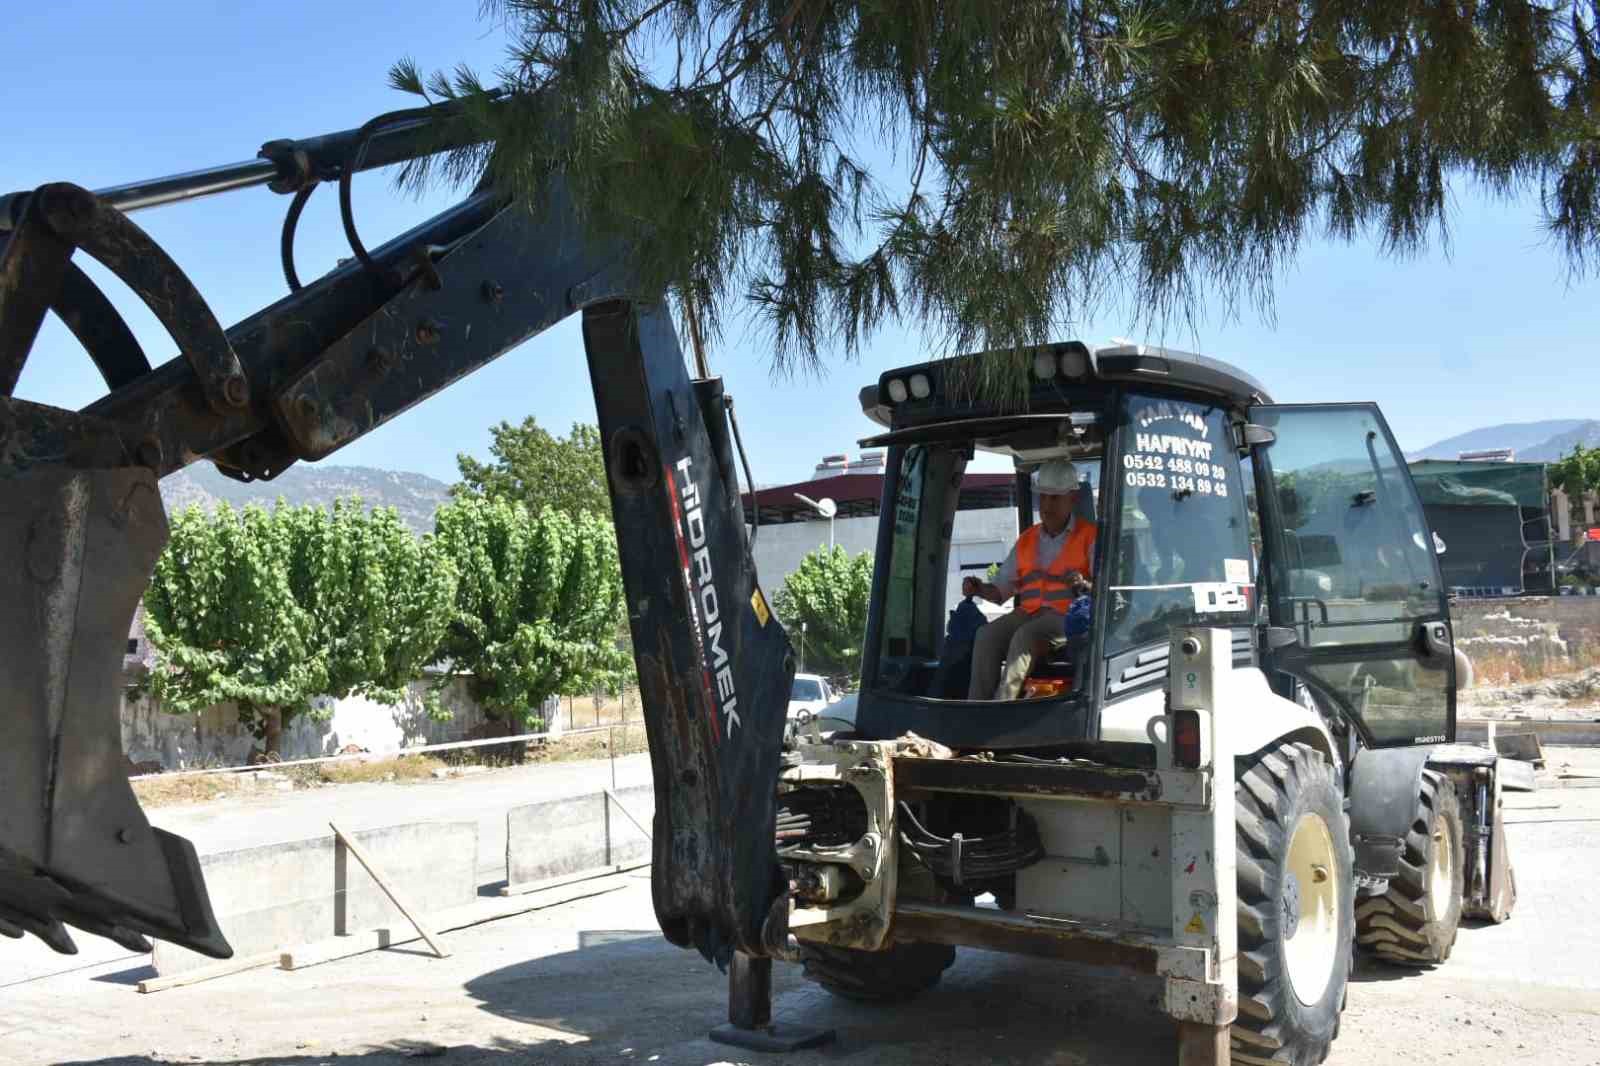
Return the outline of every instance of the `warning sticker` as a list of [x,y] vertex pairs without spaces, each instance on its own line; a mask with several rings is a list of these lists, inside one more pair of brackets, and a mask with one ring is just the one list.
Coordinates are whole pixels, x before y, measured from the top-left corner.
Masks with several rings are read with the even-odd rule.
[[1195,612],[1199,614],[1225,612],[1239,612],[1249,609],[1243,591],[1237,586],[1229,583],[1197,582],[1190,585],[1193,591]]
[[1238,585],[1250,584],[1251,580],[1249,559],[1242,559],[1229,558],[1224,560],[1224,580],[1228,583]]
[[1197,934],[1202,935],[1206,933],[1206,927],[1203,918],[1199,912],[1195,912],[1193,916],[1185,926],[1184,931],[1189,934]]
[[758,586],[752,591],[751,605],[762,627],[768,623],[770,616],[770,611]]

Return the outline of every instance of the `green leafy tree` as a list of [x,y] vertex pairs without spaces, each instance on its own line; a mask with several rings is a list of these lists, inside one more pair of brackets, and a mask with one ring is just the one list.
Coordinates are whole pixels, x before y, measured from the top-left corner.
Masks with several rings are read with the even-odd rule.
[[615,536],[610,523],[589,513],[570,514],[550,507],[533,515],[521,503],[469,495],[439,509],[435,537],[459,574],[453,618],[441,646],[441,654],[473,677],[474,696],[489,713],[536,725],[543,702],[552,695],[588,693],[600,688],[615,693],[629,676],[632,661],[615,637],[623,622],[624,597]]
[[575,423],[568,437],[555,437],[527,416],[519,426],[503,422],[491,428],[493,461],[485,464],[463,453],[456,458],[462,481],[451,489],[455,496],[479,494],[523,503],[532,514],[547,508],[571,515],[589,514],[608,520],[611,514],[601,442],[596,426]]
[[280,754],[282,730],[297,714],[315,714],[314,697],[359,694],[395,703],[432,657],[444,633],[455,594],[455,571],[429,538],[416,539],[392,509],[366,511],[358,500],[339,500],[331,510],[316,506],[234,509],[223,503],[213,514],[192,507],[173,516],[170,538],[145,596],[145,627],[157,654],[151,678],[152,692],[171,713],[196,713],[218,703],[234,702],[270,757]]
[[796,569],[788,575],[774,597],[774,608],[789,630],[792,639],[799,640],[801,622],[805,624],[805,658],[808,669],[858,682],[872,580],[873,556],[869,551],[852,556],[841,545],[831,549],[819,547],[806,555]]
[[1573,517],[1580,517],[1583,513],[1582,506],[1586,494],[1600,494],[1600,447],[1587,447],[1581,444],[1576,444],[1571,454],[1550,465],[1547,474],[1550,487],[1565,492]]
[[[1014,387],[1027,378],[1025,346],[1107,310],[1148,320],[1197,312],[1215,291],[1226,314],[1249,302],[1270,313],[1272,285],[1310,236],[1373,240],[1386,254],[1407,254],[1446,240],[1452,186],[1469,181],[1497,198],[1536,197],[1556,253],[1581,276],[1600,252],[1600,13],[1591,0],[1466,0],[1450,3],[1331,0],[913,0],[889,4],[859,0],[492,0],[485,6],[511,39],[498,100],[469,69],[427,76],[408,60],[394,66],[391,84],[431,101],[460,100],[486,140],[409,168],[408,182],[488,180],[526,204],[544,204],[558,180],[595,233],[628,241],[644,292],[672,294],[698,336],[714,337],[723,307],[750,306],[773,330],[777,367],[811,364],[826,349],[856,350],[883,320],[912,314],[956,350],[1003,349],[1013,354],[1001,376]],[[892,151],[892,170],[872,166]]]

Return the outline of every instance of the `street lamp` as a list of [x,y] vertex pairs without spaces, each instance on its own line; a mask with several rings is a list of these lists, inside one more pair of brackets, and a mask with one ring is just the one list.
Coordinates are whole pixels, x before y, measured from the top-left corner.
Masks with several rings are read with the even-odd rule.
[[837,505],[832,498],[825,497],[820,500],[814,500],[797,492],[793,495],[829,521],[829,541],[830,553],[834,547],[834,519],[837,513]]
[[801,635],[800,660],[799,671],[804,673],[805,655],[805,638],[807,626],[806,622],[802,620],[800,629]]

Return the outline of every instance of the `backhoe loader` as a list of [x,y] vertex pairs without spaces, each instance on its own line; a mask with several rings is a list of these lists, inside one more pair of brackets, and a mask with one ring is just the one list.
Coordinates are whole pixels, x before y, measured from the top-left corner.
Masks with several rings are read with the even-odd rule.
[[[456,109],[399,112],[329,136],[268,142],[253,160],[94,192],[62,182],[0,197],[0,666],[7,743],[0,747],[0,931],[73,951],[68,924],[141,950],[152,935],[222,958],[230,953],[189,842],[150,826],[124,778],[117,718],[120,650],[167,531],[157,479],[201,459],[239,480],[272,479],[296,461],[317,461],[568,315],[579,314],[602,438],[656,788],[652,897],[664,937],[731,970],[731,1042],[782,1047],[765,1007],[772,958],[795,961],[832,993],[895,1002],[931,986],[963,945],[1120,967],[1161,980],[1184,1062],[1318,1063],[1333,1042],[1357,945],[1398,964],[1431,966],[1447,959],[1462,913],[1504,920],[1514,899],[1493,756],[1454,745],[1456,656],[1432,539],[1402,457],[1375,405],[1279,405],[1243,370],[1171,349],[1062,343],[1035,349],[1027,402],[990,403],[973,385],[984,353],[890,370],[860,394],[888,460],[860,688],[848,729],[785,721],[795,661],[756,575],[739,484],[752,485],[728,394],[699,359],[691,377],[667,310],[634,292],[627,249],[587,233],[554,180],[543,203],[513,206],[487,188],[370,252],[361,242],[347,195],[354,175],[472,140]],[[1021,700],[968,700],[969,652],[943,639],[951,526],[964,468],[982,450],[1013,464],[1019,533],[1033,524],[1032,471],[1062,457],[1093,476],[1079,497],[1083,520],[1097,523],[1090,634],[1037,663]],[[290,197],[281,249],[287,293],[225,329],[182,269],[130,219],[139,209],[266,185]],[[46,314],[65,322],[106,380],[107,394],[77,412],[12,395]],[[294,265],[294,232],[307,198],[321,185],[337,183],[352,259],[303,284]],[[74,254],[95,258],[151,309],[180,354],[156,366]]]

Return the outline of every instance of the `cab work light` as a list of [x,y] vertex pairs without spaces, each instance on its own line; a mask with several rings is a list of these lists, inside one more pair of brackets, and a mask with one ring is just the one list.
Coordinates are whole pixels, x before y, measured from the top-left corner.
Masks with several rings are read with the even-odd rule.
[[1071,347],[1061,353],[1060,360],[1061,370],[1063,374],[1069,378],[1081,378],[1088,370],[1088,360],[1084,352],[1075,347]]

